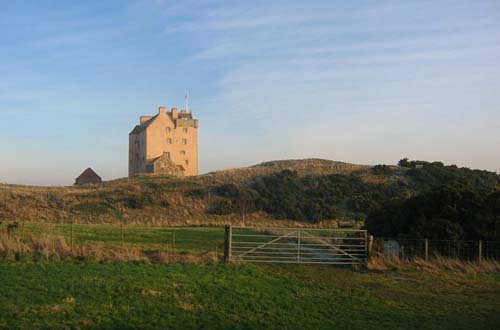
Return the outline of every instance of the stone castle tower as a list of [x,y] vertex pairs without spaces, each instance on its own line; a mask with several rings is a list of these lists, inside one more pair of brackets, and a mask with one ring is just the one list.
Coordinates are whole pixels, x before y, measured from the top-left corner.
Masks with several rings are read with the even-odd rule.
[[167,112],[164,106],[160,106],[157,116],[140,116],[140,124],[136,126],[129,135],[129,177],[144,174],[171,175],[182,176],[191,176],[198,175],[198,120],[193,118],[192,113],[185,110],[178,111],[176,107]]

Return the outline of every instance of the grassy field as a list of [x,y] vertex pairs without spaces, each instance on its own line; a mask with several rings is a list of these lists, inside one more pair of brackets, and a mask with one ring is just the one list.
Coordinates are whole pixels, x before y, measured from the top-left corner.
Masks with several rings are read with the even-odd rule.
[[[222,260],[224,245],[224,227],[158,227],[129,225],[125,226],[115,225],[91,224],[30,223],[23,223],[20,227],[14,230],[10,236],[0,234],[0,259],[17,259],[54,260],[67,259],[71,257],[91,259],[95,261],[107,260],[122,261],[126,260],[131,261],[143,257],[156,262],[166,262],[179,261],[187,259],[213,263]],[[233,228],[234,255],[248,251],[281,235],[292,238],[282,240],[271,247],[267,245],[265,252],[274,254],[275,259],[296,259],[295,237],[299,234],[294,230],[286,229],[275,229],[268,231],[263,235],[262,231],[251,228]],[[316,231],[311,229],[302,232],[302,245],[303,249],[302,258],[316,258],[309,261],[318,262],[318,256],[309,251],[312,247],[318,249],[316,241],[307,240],[307,235],[326,237],[335,236],[342,236],[346,233],[338,233],[334,234],[330,231]],[[247,258],[265,260],[270,257],[259,252],[247,255]],[[356,239],[364,238],[364,233],[360,232],[355,235]],[[6,223],[0,229],[6,233]],[[348,249],[352,254],[354,249],[351,245]],[[362,237],[356,236],[361,233]],[[361,247],[365,248],[362,242]]]
[[498,329],[500,325],[500,276],[496,274],[469,275],[445,272],[431,273],[419,271],[403,271],[378,273],[328,267],[304,266],[287,266],[168,264],[156,265],[139,263],[16,262],[0,260],[0,329],[7,329],[228,329],[484,329]]
[[118,225],[92,224],[73,224],[75,225],[56,223],[27,223],[22,227],[18,228],[14,234],[18,236],[31,234],[39,237],[42,236],[50,238],[63,237],[68,243],[72,240],[74,245],[85,244],[97,244],[106,248],[121,247],[123,244],[124,248],[139,250],[171,250],[175,248],[175,253],[184,254],[192,253],[217,252],[221,252],[222,247],[224,240],[224,227],[162,227],[140,226],[123,226],[123,228]]
[[[467,274],[440,270],[432,266],[422,270],[397,266],[389,268],[398,270],[380,272],[316,266],[230,265],[217,263],[217,256],[222,257],[223,227],[183,227],[175,228],[81,224],[27,223],[12,234],[16,239],[27,240],[29,236],[45,238],[45,246],[38,248],[39,253],[50,247],[50,241],[63,238],[65,242],[73,241],[76,252],[65,258],[37,257],[5,257],[0,262],[0,329],[266,329],[496,329],[500,327],[500,274],[475,272]],[[172,252],[174,245],[176,254],[189,256],[210,253],[212,262],[205,263],[191,259],[188,263],[180,263],[173,259],[165,264],[155,263],[150,259],[128,262],[97,262],[90,258],[79,258],[78,246],[99,245],[103,249],[134,251],[141,254],[157,250]],[[9,243],[9,238],[4,236],[0,244]]]

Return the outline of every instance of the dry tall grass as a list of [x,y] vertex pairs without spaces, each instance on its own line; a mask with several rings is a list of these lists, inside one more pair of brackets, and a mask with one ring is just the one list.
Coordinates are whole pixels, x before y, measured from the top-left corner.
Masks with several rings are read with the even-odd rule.
[[438,273],[444,271],[462,272],[470,274],[489,273],[500,273],[500,263],[495,260],[484,259],[480,261],[467,261],[454,258],[450,258],[437,256],[426,260],[420,258],[408,259],[402,259],[396,256],[375,256],[370,258],[367,267],[369,270],[376,271],[403,270],[421,270],[433,273]]
[[[236,214],[222,215],[214,215],[207,211],[217,198],[212,192],[213,188],[226,183],[243,184],[258,176],[267,175],[286,169],[295,170],[301,175],[344,174],[365,170],[369,172],[370,167],[318,159],[275,161],[244,168],[213,172],[202,176],[184,178],[164,177],[139,177],[131,179],[120,179],[95,185],[72,187],[40,187],[0,184],[0,221],[40,222],[116,223],[121,221],[160,226],[178,226],[234,224],[242,224],[240,215]],[[245,215],[245,224],[257,225],[288,226],[287,221],[277,221],[267,214],[260,211]],[[308,224],[303,222],[296,225],[303,226]]]
[[[36,235],[27,234],[23,236],[2,234],[0,238],[0,259],[17,260],[31,259],[36,260],[89,260],[97,262],[131,262],[170,263],[174,262],[189,263],[199,263],[210,264],[222,261],[215,253],[211,252],[196,254],[174,254],[170,251],[151,251],[147,252],[136,249],[118,246],[105,246],[101,244],[80,244],[71,246],[65,238],[60,236]],[[371,271],[414,270],[420,270],[432,273],[439,273],[445,271],[461,272],[469,274],[490,273],[500,273],[500,262],[495,260],[465,261],[454,258],[436,257],[426,260],[420,258],[410,259],[402,259],[395,256],[374,256],[368,261],[367,269]]]
[[215,263],[219,261],[217,256],[211,252],[187,255],[182,255],[174,254],[170,251],[142,251],[138,249],[116,246],[106,246],[94,243],[90,244],[80,244],[71,246],[64,237],[43,235],[33,235],[29,234],[24,236],[12,235],[0,235],[0,259],[15,260],[23,260],[27,259],[40,260],[86,260],[98,262],[143,262],[162,263],[179,262],[184,263],[188,262],[195,263]]

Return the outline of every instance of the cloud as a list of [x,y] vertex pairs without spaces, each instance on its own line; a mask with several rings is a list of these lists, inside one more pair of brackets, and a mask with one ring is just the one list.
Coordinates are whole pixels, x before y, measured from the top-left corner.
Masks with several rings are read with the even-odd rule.
[[[1,36],[5,46],[0,56],[0,74],[6,78],[0,81],[0,109],[14,119],[32,118],[22,127],[3,123],[4,138],[23,135],[26,130],[46,135],[41,149],[50,157],[59,149],[74,148],[82,156],[74,160],[57,159],[56,170],[71,180],[74,172],[92,159],[99,160],[100,173],[110,177],[126,174],[126,133],[136,120],[137,113],[145,114],[168,93],[169,98],[186,88],[193,92],[193,103],[199,105],[201,156],[202,171],[250,164],[276,158],[320,157],[363,163],[395,162],[405,156],[449,162],[500,170],[500,155],[491,151],[500,139],[498,94],[500,69],[500,6],[498,1],[439,0],[435,1],[278,1],[135,0],[119,6],[114,2],[88,2],[83,7],[59,6],[54,13],[37,5],[0,21],[1,27],[10,26]],[[83,131],[93,131],[92,147],[99,145],[99,152],[89,147]],[[36,109],[35,116],[25,110]],[[38,125],[43,112],[45,122]],[[49,168],[42,173],[49,176]]]
[[[497,61],[500,55],[500,25],[487,15],[477,20],[464,20],[464,12],[456,13],[456,18],[435,21],[430,18],[443,14],[444,9],[426,3],[418,8],[424,12],[414,16],[406,23],[400,7],[383,6],[378,10],[371,8],[362,12],[332,16],[330,24],[323,22],[329,16],[317,11],[317,20],[310,12],[301,18],[299,13],[283,18],[279,15],[271,19],[275,13],[270,12],[263,18],[250,23],[247,18],[223,23],[199,20],[196,25],[183,25],[183,29],[200,31],[205,46],[190,60],[211,63],[226,62],[227,70],[218,81],[218,93],[214,108],[225,109],[225,121],[233,124],[250,126],[255,134],[256,144],[263,143],[267,146],[251,155],[231,155],[236,158],[261,160],[274,154],[292,157],[318,156],[369,163],[396,161],[409,152],[420,157],[438,159],[441,151],[447,161],[478,167],[488,161],[478,154],[492,147],[491,138],[500,139],[499,133],[494,133],[481,143],[481,137],[474,138],[475,148],[464,148],[476,161],[462,157],[459,148],[466,140],[460,133],[463,129],[449,121],[459,115],[469,118],[491,115],[493,105],[470,112],[469,105],[474,103],[471,91],[483,86],[483,96],[489,93],[489,100],[494,103],[492,85],[500,71]],[[459,123],[471,132],[478,128],[478,124],[464,120]],[[494,163],[500,164],[500,157],[493,162],[489,161],[489,169],[496,169]],[[492,123],[488,123],[489,133],[494,129]],[[226,138],[238,132],[225,132]],[[440,134],[448,134],[449,138],[443,138]],[[366,19],[365,24],[354,24]],[[390,17],[394,14],[404,18]],[[238,134],[248,134],[245,130]]]

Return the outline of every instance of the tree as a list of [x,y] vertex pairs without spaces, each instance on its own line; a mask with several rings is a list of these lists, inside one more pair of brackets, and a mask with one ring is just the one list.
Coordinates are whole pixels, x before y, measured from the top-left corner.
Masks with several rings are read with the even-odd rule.
[[247,215],[255,210],[255,203],[258,196],[258,193],[252,189],[245,187],[241,187],[238,191],[237,202],[238,210],[242,221],[245,221]]
[[398,166],[403,167],[410,167],[411,165],[408,158],[404,158],[402,159],[398,162]]

